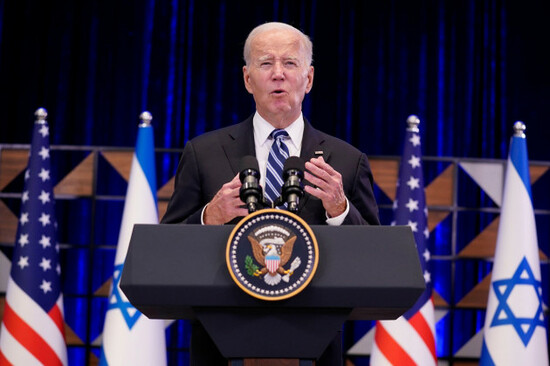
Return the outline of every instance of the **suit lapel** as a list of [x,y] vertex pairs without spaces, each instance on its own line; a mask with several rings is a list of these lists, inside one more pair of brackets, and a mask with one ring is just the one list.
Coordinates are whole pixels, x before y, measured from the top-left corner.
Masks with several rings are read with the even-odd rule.
[[317,152],[322,152],[322,155],[325,161],[328,161],[330,154],[330,150],[327,150],[324,144],[325,140],[321,133],[317,130],[312,127],[309,121],[305,120],[304,133],[302,142],[302,146],[300,156],[304,161],[308,161],[312,158],[317,157]]
[[232,170],[235,175],[239,173],[239,167],[242,157],[249,155],[255,156],[255,148],[253,131],[252,116],[240,123],[229,130],[227,142],[222,145]]

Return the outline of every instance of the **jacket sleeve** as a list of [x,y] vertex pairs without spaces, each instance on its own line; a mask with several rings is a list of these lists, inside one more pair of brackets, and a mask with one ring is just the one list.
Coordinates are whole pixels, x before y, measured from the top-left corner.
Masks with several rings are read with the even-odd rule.
[[373,177],[367,157],[363,152],[358,161],[354,182],[352,186],[352,190],[348,196],[348,200],[350,204],[350,210],[343,223],[345,225],[378,225],[380,224],[378,212],[378,207],[374,196],[373,187]]
[[193,144],[190,140],[186,145],[182,154],[177,170],[174,187],[174,192],[169,202],[166,212],[161,221],[164,224],[172,223],[195,224],[200,224],[202,210],[205,205],[203,191],[201,193],[200,174]]

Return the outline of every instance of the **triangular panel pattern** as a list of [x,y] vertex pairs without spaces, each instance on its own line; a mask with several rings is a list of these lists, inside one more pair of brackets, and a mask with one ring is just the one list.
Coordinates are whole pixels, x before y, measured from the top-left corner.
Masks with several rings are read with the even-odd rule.
[[374,158],[369,160],[375,183],[386,195],[392,202],[395,198],[398,175],[399,161],[396,159],[386,159]]
[[16,230],[17,232],[18,218],[9,208],[4,202],[0,200],[0,243],[11,245],[15,242]]
[[486,308],[491,280],[491,272],[485,276],[481,282],[480,282],[467,294],[457,303],[457,308]]
[[55,186],[54,191],[55,195],[91,196],[93,192],[93,177],[94,159],[97,154],[94,152],[90,154],[70,172]]
[[11,267],[11,263],[9,259],[5,256],[3,252],[0,251],[0,293],[5,293],[7,288],[7,283],[9,278]]
[[118,173],[127,181],[129,180],[131,164],[133,157],[134,151],[102,151],[101,154]]
[[455,165],[451,164],[445,169],[425,188],[426,194],[426,201],[429,206],[451,206],[453,202],[454,181],[454,177]]
[[460,166],[483,190],[499,207],[501,206],[504,176],[505,167],[504,162],[461,162]]
[[4,189],[10,182],[22,172],[24,171],[28,163],[29,153],[29,149],[0,149],[0,191]]
[[456,357],[473,358],[479,358],[481,355],[481,348],[483,340],[483,328],[481,328],[475,335],[458,350],[455,354]]
[[373,327],[362,337],[347,351],[347,355],[352,356],[363,356],[370,355],[374,339],[375,327]]

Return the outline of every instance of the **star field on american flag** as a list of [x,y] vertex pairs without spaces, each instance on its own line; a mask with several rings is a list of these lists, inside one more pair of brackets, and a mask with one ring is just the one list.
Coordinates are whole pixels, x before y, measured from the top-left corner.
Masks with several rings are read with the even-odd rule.
[[420,137],[418,133],[413,131],[408,130],[404,148],[402,160],[400,168],[399,183],[393,208],[394,210],[394,220],[391,225],[407,225],[411,227],[416,242],[420,260],[426,284],[426,290],[417,302],[415,306],[405,313],[404,317],[408,319],[418,311],[426,301],[430,299],[432,292],[432,286],[431,275],[428,264],[430,257],[430,253],[425,243],[429,237],[429,230],[427,224],[427,211],[425,199],[423,176],[421,157],[421,148]]
[[53,188],[50,173],[49,134],[47,124],[35,126],[35,138],[32,142],[40,142],[37,146],[32,145],[29,160],[29,165],[25,173],[25,179],[19,223],[16,236],[13,261],[14,265],[11,274],[12,279],[47,312],[55,305],[60,293],[60,269],[58,256],[59,248],[56,239],[55,214],[54,209]]

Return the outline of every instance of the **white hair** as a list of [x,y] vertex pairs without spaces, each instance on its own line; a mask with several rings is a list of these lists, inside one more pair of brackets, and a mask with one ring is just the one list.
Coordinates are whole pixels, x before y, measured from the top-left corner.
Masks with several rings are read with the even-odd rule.
[[279,22],[269,22],[258,26],[251,31],[248,36],[245,42],[243,55],[246,65],[248,66],[250,62],[251,47],[251,43],[254,38],[260,34],[267,31],[276,30],[290,30],[294,32],[299,35],[301,44],[303,48],[306,53],[306,61],[308,65],[311,65],[312,61],[313,45],[309,37],[302,32],[296,28],[288,24]]

